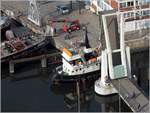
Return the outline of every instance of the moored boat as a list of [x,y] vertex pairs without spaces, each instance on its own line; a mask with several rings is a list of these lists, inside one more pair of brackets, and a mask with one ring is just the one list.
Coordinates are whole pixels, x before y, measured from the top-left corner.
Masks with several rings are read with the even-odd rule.
[[32,52],[38,49],[39,49],[49,43],[49,39],[48,41],[47,38],[43,36],[39,35],[34,35],[25,27],[17,27],[19,28],[15,28],[11,30],[7,30],[6,33],[6,40],[1,43],[0,46],[1,58],[1,62],[7,61],[11,59],[14,59],[19,58],[23,55],[28,54],[30,52]]
[[96,48],[88,48],[84,47],[84,48],[77,50],[76,50],[72,48],[69,49],[65,48],[63,49],[62,56],[62,65],[60,65],[60,66],[56,68],[56,73],[58,74],[57,78],[59,79],[66,80],[72,80],[88,76],[93,76],[93,77],[97,75],[98,74],[90,74],[93,73],[98,73],[96,72],[100,71],[100,58],[101,58],[99,54],[99,50]]

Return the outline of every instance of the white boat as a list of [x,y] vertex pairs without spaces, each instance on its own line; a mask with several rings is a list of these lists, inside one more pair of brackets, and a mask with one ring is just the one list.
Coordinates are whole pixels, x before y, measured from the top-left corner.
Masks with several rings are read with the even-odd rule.
[[81,76],[85,74],[92,73],[90,72],[95,72],[100,70],[100,61],[99,50],[96,48],[85,48],[78,50],[74,50],[76,49],[70,48],[71,49],[64,48],[62,54],[62,65],[56,68],[57,73],[61,76],[69,77],[71,77],[69,78],[74,77],[78,75],[82,75]]
[[77,49],[77,47],[66,49],[68,48],[64,48],[62,52],[62,65],[56,68],[56,74],[55,79],[56,81],[67,82],[82,79],[80,78],[87,79],[94,79],[96,80],[98,78],[99,74],[98,74],[100,70],[100,65],[101,61],[100,50],[99,48],[91,48],[89,43],[88,36],[87,27],[85,27],[85,40],[83,46]]

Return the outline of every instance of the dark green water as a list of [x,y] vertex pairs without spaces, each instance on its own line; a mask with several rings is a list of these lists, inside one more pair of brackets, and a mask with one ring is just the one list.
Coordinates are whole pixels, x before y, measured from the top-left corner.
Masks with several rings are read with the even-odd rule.
[[[106,97],[99,96],[94,93],[94,84],[93,86],[94,81],[86,81],[85,84],[81,83],[80,84],[80,100],[78,103],[77,98],[76,87],[76,83],[68,83],[53,85],[50,80],[53,75],[54,75],[53,70],[54,68],[55,70],[55,65],[48,65],[48,69],[42,70],[40,67],[40,61],[36,61],[38,62],[32,62],[24,64],[15,65],[15,72],[14,77],[10,77],[9,71],[8,68],[8,64],[3,64],[2,67],[1,72],[2,70],[1,76],[2,80],[1,81],[1,111],[4,112],[79,112],[77,111],[86,112],[118,112],[120,111],[125,112],[130,111],[130,110],[124,102],[120,99],[118,95],[114,95]],[[148,96],[149,89],[148,80],[148,71],[149,67],[147,66],[149,62],[149,59],[148,52],[140,53],[134,54],[131,60],[133,65],[132,64],[133,69],[132,74],[136,74],[139,78],[138,82],[140,86],[145,92]]]
[[[76,83],[66,83],[54,85],[50,80],[53,75],[53,69],[54,69],[56,65],[48,65],[48,68],[42,71],[40,67],[40,62],[36,61],[37,62],[31,62],[29,63],[16,65],[14,77],[10,77],[7,64],[3,64],[2,67],[2,75],[3,79],[1,81],[1,108],[2,112],[67,112],[67,111],[71,112],[75,112],[79,111],[86,112],[115,111],[119,111],[119,98],[118,95],[114,95],[106,97],[97,96],[94,92],[93,85],[94,81],[87,81],[83,84],[84,83],[79,83],[80,85],[80,106],[78,103],[76,89]],[[121,100],[120,99],[121,105],[121,109],[120,111],[130,111],[126,104]]]
[[[35,61],[37,62],[28,62],[30,63],[16,65],[14,77],[10,77],[7,64],[3,64],[2,67],[1,93],[1,110],[4,112],[10,112],[8,111],[17,112],[68,112],[66,111],[73,112],[81,111],[84,112],[116,112],[121,111],[125,112],[130,110],[127,106],[118,96],[119,95],[114,95],[106,97],[96,95],[94,92],[93,85],[94,81],[87,81],[84,83],[80,83],[80,100],[78,104],[76,89],[76,83],[66,83],[54,85],[51,81],[51,77],[54,75],[53,70],[54,68],[55,70],[56,65],[48,65],[47,69],[42,70],[40,66],[40,61]],[[147,73],[145,72],[143,77],[140,81],[140,85],[147,95],[148,95],[148,91],[149,87],[148,83],[144,82],[147,81]],[[140,58],[138,53],[132,56],[132,63],[134,63],[134,60],[139,61],[137,60],[143,57],[141,56]],[[145,60],[139,60],[140,62],[143,61],[143,62],[147,60],[146,53],[143,53]],[[140,68],[140,64],[135,66],[143,72],[142,68]],[[138,73],[136,72],[133,67],[133,74],[134,74]],[[144,70],[147,69],[145,66]]]

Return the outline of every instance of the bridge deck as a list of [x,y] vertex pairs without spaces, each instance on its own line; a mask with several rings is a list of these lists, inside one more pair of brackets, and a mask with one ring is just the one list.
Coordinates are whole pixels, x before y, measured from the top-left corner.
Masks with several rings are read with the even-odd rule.
[[131,109],[134,112],[148,112],[149,110],[149,101],[137,87],[127,78],[124,78],[120,79],[112,80],[112,83],[118,92],[120,96],[126,103]]

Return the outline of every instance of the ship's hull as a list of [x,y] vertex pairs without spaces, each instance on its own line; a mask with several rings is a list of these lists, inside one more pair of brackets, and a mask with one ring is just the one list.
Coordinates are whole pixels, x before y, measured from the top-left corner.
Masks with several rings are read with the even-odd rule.
[[98,71],[94,71],[87,73],[75,75],[68,75],[62,72],[61,74],[57,71],[55,72],[56,76],[54,80],[54,81],[61,82],[74,82],[78,80],[85,79],[90,79],[97,80],[100,76],[100,70],[96,70]]
[[5,57],[2,57],[1,59],[1,63],[6,62],[10,60],[12,60],[20,58],[26,56],[30,53],[37,51],[43,47],[50,43],[49,39],[45,38],[45,39],[38,43],[32,46],[26,48],[15,53],[13,53]]

